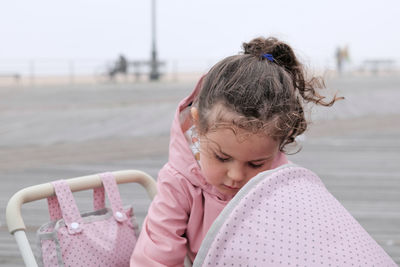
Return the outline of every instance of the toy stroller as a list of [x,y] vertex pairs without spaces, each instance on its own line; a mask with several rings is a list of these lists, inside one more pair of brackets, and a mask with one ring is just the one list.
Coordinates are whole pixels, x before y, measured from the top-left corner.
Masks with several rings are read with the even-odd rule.
[[[6,214],[7,223],[9,231],[15,238],[26,266],[38,266],[25,232],[26,228],[21,215],[21,206],[25,203],[47,198],[49,207],[51,222],[42,226],[38,231],[41,253],[38,257],[39,265],[48,266],[129,266],[129,257],[133,250],[138,233],[137,226],[133,212],[132,207],[124,208],[121,201],[117,184],[128,183],[140,183],[145,189],[152,200],[156,193],[156,183],[154,179],[145,173],[137,170],[129,170],[102,174],[85,176],[28,187],[19,191],[12,196],[7,205]],[[72,192],[80,191],[93,189],[94,193],[94,212],[80,214],[73,198]],[[106,192],[111,208],[105,208],[105,194]]]

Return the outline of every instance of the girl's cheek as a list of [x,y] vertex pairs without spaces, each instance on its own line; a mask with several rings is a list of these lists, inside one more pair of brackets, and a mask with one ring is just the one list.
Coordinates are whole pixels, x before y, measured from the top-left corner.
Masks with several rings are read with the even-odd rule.
[[221,172],[222,172],[220,166],[210,159],[200,160],[200,165],[203,173],[207,181],[208,180],[213,180],[215,176],[220,176]]

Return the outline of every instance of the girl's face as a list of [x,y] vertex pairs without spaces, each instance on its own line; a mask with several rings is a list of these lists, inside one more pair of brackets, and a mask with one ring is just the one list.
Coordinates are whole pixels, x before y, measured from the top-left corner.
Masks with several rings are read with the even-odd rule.
[[[265,135],[253,134],[242,130],[237,134],[228,128],[222,128],[205,134],[200,140],[200,163],[202,171],[208,183],[214,186],[220,192],[225,195],[234,195],[254,176],[263,171],[271,169],[272,163],[277,156],[279,151],[279,142]],[[237,139],[239,133],[240,137],[242,133],[249,134],[242,140]]]

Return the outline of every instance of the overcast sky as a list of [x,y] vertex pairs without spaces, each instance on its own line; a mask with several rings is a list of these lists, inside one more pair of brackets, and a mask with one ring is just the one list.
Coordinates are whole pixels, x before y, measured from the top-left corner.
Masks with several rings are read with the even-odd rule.
[[[241,51],[241,43],[261,35],[266,36],[272,35],[289,42],[305,62],[317,66],[327,66],[334,63],[334,52],[336,47],[348,45],[352,62],[358,63],[365,59],[391,58],[400,61],[400,0],[354,0],[338,0],[332,1],[310,0],[278,0],[274,1],[250,0],[157,0],[157,46],[160,58],[169,62],[176,62],[181,66],[197,65],[200,69],[224,57]],[[130,59],[146,59],[150,57],[151,39],[151,0],[14,0],[3,1],[0,10],[0,60],[53,58],[81,60],[86,59],[112,59],[123,53]]]

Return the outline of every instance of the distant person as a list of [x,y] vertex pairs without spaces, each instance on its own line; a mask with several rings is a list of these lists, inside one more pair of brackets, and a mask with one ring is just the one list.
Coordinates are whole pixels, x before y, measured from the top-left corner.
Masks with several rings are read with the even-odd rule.
[[338,73],[342,73],[348,70],[348,64],[350,59],[349,54],[349,50],[347,45],[342,48],[341,47],[337,47],[335,54],[336,59],[337,69]]
[[336,50],[335,54],[336,62],[337,69],[338,73],[342,73],[343,67],[343,54],[342,49],[341,47],[337,47]]
[[[131,259],[130,266],[183,266],[186,254],[193,261],[207,232],[214,221],[227,204],[248,181],[261,172],[273,169],[288,163],[285,153],[287,146],[306,130],[308,124],[302,102],[309,102],[324,106],[330,106],[341,98],[335,97],[328,101],[316,91],[323,85],[321,78],[308,76],[289,45],[274,38],[257,38],[243,44],[244,52],[238,55],[229,56],[216,64],[200,80],[192,93],[180,102],[172,125],[168,162],[160,171],[158,177],[158,192],[151,204]],[[309,249],[316,244],[312,244],[313,237],[299,233],[308,239]],[[279,240],[268,240],[280,247]],[[264,231],[266,225],[260,225]],[[353,257],[357,257],[355,251]]]
[[116,74],[120,73],[126,75],[127,73],[128,68],[128,64],[127,60],[124,55],[120,54],[117,61],[116,61],[115,65],[109,72],[110,79],[113,79]]
[[344,72],[348,72],[350,69],[350,54],[348,45],[345,45],[342,50],[342,57],[343,65],[342,67]]
[[127,68],[128,66],[127,61],[124,55],[120,54],[119,57],[119,58],[117,62],[116,67],[118,71],[119,72],[125,74],[127,73]]

